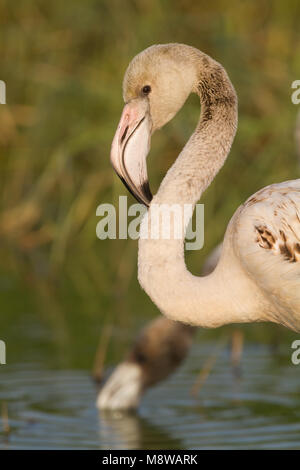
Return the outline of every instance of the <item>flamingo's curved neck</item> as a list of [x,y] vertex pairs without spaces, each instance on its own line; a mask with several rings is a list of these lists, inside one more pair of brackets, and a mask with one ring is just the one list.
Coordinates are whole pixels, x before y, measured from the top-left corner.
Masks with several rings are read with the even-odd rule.
[[[154,209],[167,207],[167,205],[177,204],[183,208],[184,204],[195,205],[203,192],[209,185],[223,164],[230,150],[236,132],[237,122],[237,99],[235,91],[223,67],[204,54],[199,55],[198,73],[195,77],[195,83],[192,91],[196,91],[200,97],[201,113],[197,127],[175,162],[166,175],[150,206],[149,210],[142,224],[142,231],[154,218]],[[186,268],[184,257],[184,234],[189,221],[186,219],[180,239],[165,240],[161,234],[158,239],[140,239],[139,244],[138,269],[139,282],[161,311],[172,319],[186,322],[194,325],[211,327],[236,321],[248,321],[248,318],[242,319],[238,306],[232,305],[232,291],[225,286],[222,271],[217,268],[211,275],[204,277],[193,276]]]

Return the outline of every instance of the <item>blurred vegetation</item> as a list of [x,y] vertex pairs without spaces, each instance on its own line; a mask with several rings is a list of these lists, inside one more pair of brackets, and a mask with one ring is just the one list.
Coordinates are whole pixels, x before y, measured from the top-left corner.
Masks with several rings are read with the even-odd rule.
[[[113,172],[109,160],[110,147],[122,107],[121,83],[125,69],[134,55],[153,43],[180,42],[192,45],[209,54],[225,66],[236,88],[239,98],[239,130],[229,159],[203,198],[205,205],[205,248],[199,252],[187,252],[187,264],[197,274],[204,258],[222,238],[229,219],[240,203],[263,185],[299,177],[294,140],[297,107],[291,103],[291,82],[300,78],[300,55],[299,28],[300,6],[298,1],[227,1],[161,0],[75,0],[71,2],[32,0],[14,2],[0,0],[0,78],[7,83],[7,105],[0,105],[0,293],[1,305],[0,336],[5,337],[6,328],[26,322],[25,312],[38,313],[51,327],[55,341],[65,346],[73,335],[82,338],[81,353],[85,350],[89,363],[97,344],[97,336],[110,325],[115,326],[110,353],[118,358],[130,336],[129,330],[135,331],[158,312],[139,286],[136,277],[137,242],[131,240],[101,241],[96,238],[96,207],[103,202],[117,203],[119,195],[127,193]],[[148,160],[151,185],[154,191],[193,130],[199,115],[199,102],[192,96],[177,117],[153,138],[151,154]],[[258,325],[248,329],[258,340],[264,340],[273,328]]]

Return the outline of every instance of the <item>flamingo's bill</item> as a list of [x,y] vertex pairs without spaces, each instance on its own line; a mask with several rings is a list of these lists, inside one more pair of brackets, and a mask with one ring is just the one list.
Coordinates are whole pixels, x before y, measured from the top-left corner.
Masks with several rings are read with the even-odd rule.
[[151,128],[151,121],[148,109],[148,104],[143,100],[137,99],[125,104],[119,124],[112,143],[111,154],[111,162],[117,174],[128,189],[139,202],[149,206],[152,196],[149,186],[147,172],[146,159],[150,148]]

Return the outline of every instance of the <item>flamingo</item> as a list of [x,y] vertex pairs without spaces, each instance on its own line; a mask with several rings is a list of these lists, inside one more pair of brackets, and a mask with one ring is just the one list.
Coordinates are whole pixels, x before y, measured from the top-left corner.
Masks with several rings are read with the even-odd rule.
[[[182,44],[164,44],[149,47],[136,56],[130,63],[124,76],[123,91],[125,106],[112,144],[111,161],[118,175],[138,200],[148,205],[148,210],[141,223],[141,231],[147,232],[147,227],[154,222],[154,211],[159,206],[163,215],[170,205],[176,204],[183,209],[186,203],[193,208],[226,160],[236,133],[237,125],[237,98],[235,90],[224,68],[212,58],[195,48]],[[158,237],[140,237],[138,252],[138,278],[141,286],[164,315],[171,319],[196,326],[214,328],[225,324],[267,321],[277,323],[296,331],[300,329],[300,180],[292,180],[268,186],[254,194],[236,210],[229,223],[226,231],[220,260],[214,271],[206,276],[195,276],[188,271],[184,259],[184,246],[185,232],[189,221],[185,219],[181,237],[165,239],[160,231]],[[200,118],[195,130],[178,157],[164,178],[156,195],[152,199],[147,176],[146,159],[150,146],[151,135],[169,121],[179,111],[191,92],[199,94],[201,106]]]
[[100,390],[97,400],[97,405],[98,409],[120,410],[136,409],[139,405],[142,397],[148,388],[165,379],[177,369],[187,355],[192,344],[196,328],[182,323],[172,321],[163,316],[159,316],[149,323],[140,333],[135,341],[132,348],[124,360],[116,368]]

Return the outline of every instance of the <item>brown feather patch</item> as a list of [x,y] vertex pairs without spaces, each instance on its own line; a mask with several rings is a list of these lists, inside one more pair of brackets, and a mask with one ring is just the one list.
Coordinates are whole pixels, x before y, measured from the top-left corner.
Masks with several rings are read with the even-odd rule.
[[266,227],[262,226],[255,226],[255,228],[259,234],[257,238],[257,241],[262,248],[269,249],[274,249],[275,243],[276,242],[274,237],[272,234]]
[[286,261],[293,262],[300,261],[300,243],[295,243],[292,245],[288,242],[286,234],[281,230],[279,232],[280,238],[276,238],[267,228],[266,226],[254,226],[257,233],[255,241],[259,244],[260,247],[265,249],[272,250],[276,253],[280,253]]

